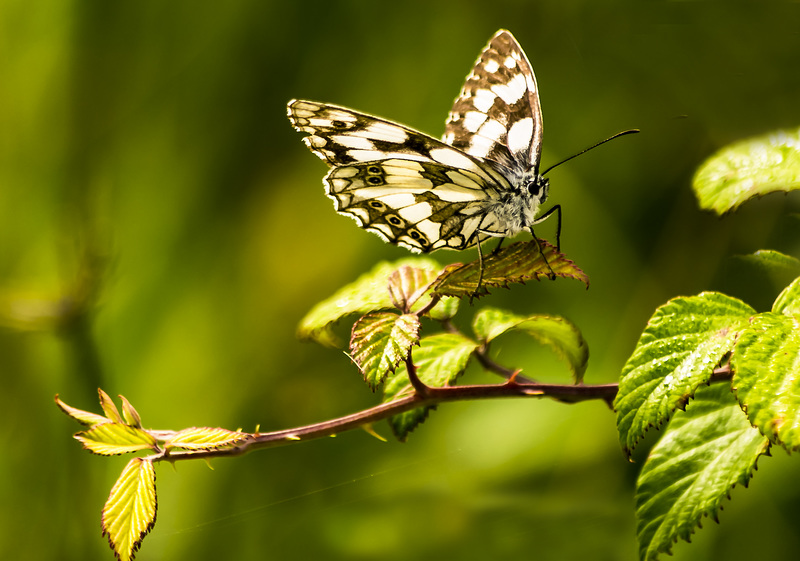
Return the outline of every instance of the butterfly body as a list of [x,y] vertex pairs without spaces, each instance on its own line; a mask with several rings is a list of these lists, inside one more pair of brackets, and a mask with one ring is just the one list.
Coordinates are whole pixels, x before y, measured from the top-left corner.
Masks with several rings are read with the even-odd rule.
[[414,252],[427,252],[442,248],[461,250],[477,245],[492,237],[511,237],[541,221],[537,214],[549,191],[548,181],[539,174],[542,128],[538,91],[533,71],[518,43],[508,31],[501,30],[490,40],[467,79],[448,116],[444,138],[439,140],[403,125],[340,106],[305,100],[292,100],[287,107],[290,121],[297,130],[309,134],[303,139],[309,149],[332,167],[324,179],[327,194],[334,202],[337,211],[355,219],[361,227]]

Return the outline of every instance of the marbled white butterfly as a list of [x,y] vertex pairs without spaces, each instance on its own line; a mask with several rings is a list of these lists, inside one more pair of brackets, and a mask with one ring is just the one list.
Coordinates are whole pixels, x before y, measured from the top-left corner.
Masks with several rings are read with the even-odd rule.
[[351,216],[363,228],[417,253],[446,248],[459,250],[478,245],[491,237],[510,237],[539,223],[561,207],[557,205],[537,219],[537,211],[548,195],[549,182],[539,174],[542,139],[542,119],[537,83],[528,59],[511,33],[502,29],[494,35],[481,54],[450,111],[442,141],[402,125],[339,106],[304,100],[292,100],[288,105],[288,117],[296,130],[309,134],[302,141],[332,168],[324,179],[326,191],[339,213]]

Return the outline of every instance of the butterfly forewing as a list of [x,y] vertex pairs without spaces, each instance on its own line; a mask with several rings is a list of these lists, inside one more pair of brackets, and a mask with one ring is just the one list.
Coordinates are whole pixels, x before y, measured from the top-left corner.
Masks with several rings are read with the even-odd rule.
[[445,142],[478,158],[495,162],[518,173],[528,170],[538,173],[542,140],[542,118],[537,83],[531,66],[520,46],[508,31],[501,30],[491,40],[482,53],[454,103],[446,123]]
[[394,158],[400,158],[419,161],[433,161],[456,168],[469,170],[482,176],[486,182],[496,181],[499,175],[471,156],[435,138],[397,123],[350,109],[333,105],[304,100],[292,100],[288,105],[288,115],[292,124],[298,131],[309,133],[303,140],[314,153],[333,167],[356,162],[377,161]]

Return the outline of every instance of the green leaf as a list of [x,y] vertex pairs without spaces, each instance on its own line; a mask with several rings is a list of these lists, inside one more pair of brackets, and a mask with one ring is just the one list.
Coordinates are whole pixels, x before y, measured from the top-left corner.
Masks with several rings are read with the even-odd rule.
[[670,553],[673,543],[680,538],[687,541],[704,516],[709,516],[716,520],[723,501],[728,498],[731,490],[737,483],[747,486],[760,455],[768,452],[769,442],[748,423],[740,407],[736,404],[728,386],[723,384],[700,388],[685,412],[678,412],[644,464],[637,483],[637,530],[641,561],[655,560],[660,553]]
[[123,424],[125,422],[119,412],[109,395],[101,389],[98,389],[98,392],[100,400],[100,404],[107,418],[113,422]]
[[120,395],[121,400],[123,408],[122,412],[125,423],[131,426],[138,428],[142,428],[141,419],[139,414],[129,401],[124,396]]
[[192,427],[193,428],[184,429],[177,432],[164,442],[165,447],[170,448],[180,448],[190,450],[209,450],[227,446],[231,446],[239,444],[248,438],[249,434],[236,431],[232,431],[220,428]]
[[373,312],[362,317],[353,326],[350,346],[353,359],[359,367],[368,385],[373,389],[382,382],[390,372],[394,372],[398,364],[407,358],[413,345],[419,342],[419,318],[413,314],[400,315],[389,312]]
[[617,427],[623,448],[628,455],[650,426],[658,426],[665,422],[676,408],[684,406],[699,385],[707,383],[714,369],[725,355],[731,351],[737,333],[756,312],[742,301],[718,293],[708,292],[697,296],[677,298],[658,308],[648,323],[633,353],[623,368],[618,392],[614,405],[617,415]]
[[712,210],[719,214],[732,210],[751,198],[757,196],[762,196],[771,192],[797,190],[800,186],[800,129],[791,131],[780,131],[742,141],[724,148],[703,163],[694,176],[693,186],[701,208]]
[[487,307],[480,310],[475,316],[473,320],[473,330],[480,341],[487,343],[523,322],[527,320],[528,318],[495,308]]
[[521,316],[493,308],[484,308],[476,314],[473,324],[473,329],[479,339],[484,342],[488,342],[512,329],[524,331],[532,336],[538,341],[551,347],[557,355],[566,360],[573,373],[573,377],[576,383],[580,383],[587,366],[589,353],[588,346],[579,329],[573,324],[564,318],[556,316],[535,315],[531,316]]
[[[532,240],[528,242],[518,242],[483,257],[483,275],[481,279],[481,265],[479,260],[464,265],[458,264],[447,266],[433,285],[433,293],[445,296],[465,297],[480,296],[488,294],[487,286],[506,287],[512,283],[523,283],[527,280],[545,278],[554,273],[556,277],[573,278],[582,281],[588,287],[589,281],[584,272],[551,245],[543,240]],[[481,282],[480,290],[476,293],[479,278]]]
[[[440,333],[422,339],[420,347],[414,350],[412,357],[420,380],[428,386],[441,387],[452,384],[465,370],[472,354],[480,345],[460,334],[447,333]],[[412,430],[419,424],[424,421],[432,407],[423,407],[391,417],[389,423],[397,439],[404,442]],[[383,401],[388,402],[409,394],[414,392],[406,371],[399,371],[385,383]]]
[[773,442],[781,443],[789,451],[800,449],[800,326],[796,317],[772,312],[757,315],[739,337],[731,361],[734,372],[732,384],[741,405],[745,410],[751,423]]
[[426,293],[430,285],[438,277],[438,270],[430,269],[423,269],[404,265],[396,270],[389,276],[388,283],[388,289],[391,300],[395,308],[405,313],[409,313],[422,295]]
[[148,433],[138,428],[114,422],[107,422],[101,424],[97,424],[88,430],[76,434],[75,438],[81,442],[85,448],[96,454],[103,455],[116,455],[149,449],[155,449],[157,444],[156,439]]
[[752,285],[763,284],[767,280],[774,288],[783,288],[800,274],[800,260],[780,252],[772,250],[759,250],[750,254],[734,256],[733,260],[742,263],[743,267],[732,270],[727,273],[741,278]]
[[800,315],[800,276],[788,285],[781,293],[773,304],[772,312],[781,313],[787,315]]
[[[406,266],[402,266],[391,274],[388,281],[388,289],[394,307],[406,313],[419,310],[430,303],[430,298],[432,298],[431,285],[439,276],[439,271],[432,269],[423,269]],[[458,309],[460,300],[452,297],[442,297],[432,309],[427,311],[425,315],[439,321],[444,321],[453,317]]]
[[106,417],[72,407],[61,401],[58,395],[56,395],[55,400],[58,407],[69,416],[81,424],[90,427],[95,425],[110,422],[110,420]]
[[313,340],[321,344],[332,347],[342,347],[341,342],[332,331],[333,324],[350,315],[357,314],[363,315],[373,311],[389,309],[394,307],[388,288],[389,278],[392,273],[403,266],[425,269],[441,270],[441,266],[433,260],[426,258],[408,258],[393,263],[381,262],[369,272],[339,290],[335,294],[316,305],[300,322],[297,332],[298,338]]
[[793,278],[800,274],[800,260],[789,255],[773,250],[758,250],[751,254],[739,256],[742,261],[756,266],[774,277],[789,276]]
[[128,561],[134,559],[135,553],[139,548],[143,539],[155,524],[157,504],[154,467],[151,461],[141,458],[134,458],[126,465],[111,491],[102,511],[102,521],[103,535],[106,535],[113,550],[120,561]]
[[460,299],[455,297],[448,297],[446,296],[441,298],[437,304],[431,309],[425,315],[436,321],[445,321],[449,320],[456,315],[460,305]]

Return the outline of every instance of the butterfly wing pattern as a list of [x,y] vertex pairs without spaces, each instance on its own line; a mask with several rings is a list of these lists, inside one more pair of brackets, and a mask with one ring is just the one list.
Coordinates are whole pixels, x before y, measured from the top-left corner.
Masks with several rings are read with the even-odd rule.
[[288,117],[296,130],[309,134],[303,138],[306,145],[332,168],[324,179],[326,193],[334,202],[337,211],[355,219],[362,228],[377,234],[386,241],[403,246],[414,252],[427,252],[442,248],[461,250],[481,243],[491,237],[510,237],[537,224],[536,212],[548,193],[548,182],[538,174],[541,149],[542,125],[538,91],[533,71],[521,48],[509,31],[501,30],[491,40],[482,53],[451,110],[442,141],[402,125],[340,106],[305,100],[292,100],[288,106]]

